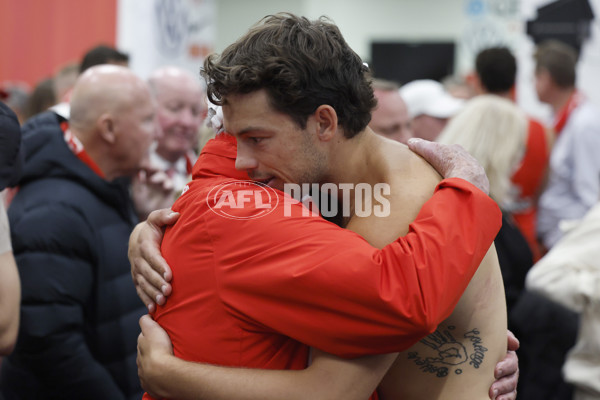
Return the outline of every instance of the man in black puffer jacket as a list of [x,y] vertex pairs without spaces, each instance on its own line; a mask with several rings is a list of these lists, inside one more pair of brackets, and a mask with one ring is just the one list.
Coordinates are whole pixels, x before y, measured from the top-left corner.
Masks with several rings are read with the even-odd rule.
[[9,209],[13,247],[22,282],[21,325],[15,351],[2,365],[1,390],[7,399],[140,399],[142,394],[135,364],[139,317],[146,311],[138,299],[129,272],[127,253],[128,238],[136,220],[127,187],[116,179],[136,174],[156,133],[153,101],[145,83],[126,68],[105,65],[91,68],[79,78],[72,95],[70,122],[51,112],[43,113],[29,120],[23,127],[23,144],[25,148],[25,165],[18,192]]

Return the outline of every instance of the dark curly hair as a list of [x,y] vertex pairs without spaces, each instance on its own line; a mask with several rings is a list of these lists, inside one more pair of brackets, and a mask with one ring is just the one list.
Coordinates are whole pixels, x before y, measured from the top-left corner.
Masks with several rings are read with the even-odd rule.
[[314,21],[286,13],[267,16],[251,28],[246,34],[224,50],[221,55],[211,54],[205,61],[201,74],[206,79],[208,96],[213,103],[222,105],[229,94],[245,94],[261,89],[266,89],[273,108],[290,116],[303,130],[306,126],[307,119],[320,105],[327,104],[334,108],[346,137],[350,138],[365,129],[371,119],[371,112],[376,103],[371,86],[370,73],[358,55],[348,46],[337,26],[324,17]]

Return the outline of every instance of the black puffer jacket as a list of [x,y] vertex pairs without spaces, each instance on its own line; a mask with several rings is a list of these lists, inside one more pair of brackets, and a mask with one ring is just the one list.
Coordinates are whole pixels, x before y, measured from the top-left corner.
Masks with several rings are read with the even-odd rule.
[[19,191],[9,209],[13,248],[22,281],[21,323],[17,345],[13,354],[3,362],[1,387],[6,399],[140,399],[142,394],[137,375],[136,359],[136,343],[139,330],[138,319],[146,310],[137,296],[130,276],[127,255],[128,238],[136,220],[126,186],[118,183],[109,183],[102,179],[76,157],[66,145],[60,125],[61,120],[56,114],[48,112],[29,120],[23,127],[23,144],[25,148],[25,165]]

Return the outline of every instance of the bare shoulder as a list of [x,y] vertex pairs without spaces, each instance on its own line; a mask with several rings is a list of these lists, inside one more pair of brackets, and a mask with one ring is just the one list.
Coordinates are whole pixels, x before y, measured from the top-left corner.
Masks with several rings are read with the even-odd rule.
[[406,145],[399,144],[396,146],[387,146],[384,153],[389,166],[389,183],[391,184],[392,192],[399,196],[410,203],[404,203],[405,206],[409,204],[419,209],[423,204],[433,193],[433,191],[442,178],[432,166],[421,157],[413,152]]
[[369,218],[352,218],[346,227],[364,236],[373,246],[382,247],[407,233],[409,225],[415,219],[424,203],[431,197],[436,186],[441,179],[437,173],[427,162],[400,143],[386,141],[378,153],[381,158],[376,169],[382,171],[379,182],[389,183],[389,194],[385,197],[389,205],[389,214],[384,218],[373,216]]

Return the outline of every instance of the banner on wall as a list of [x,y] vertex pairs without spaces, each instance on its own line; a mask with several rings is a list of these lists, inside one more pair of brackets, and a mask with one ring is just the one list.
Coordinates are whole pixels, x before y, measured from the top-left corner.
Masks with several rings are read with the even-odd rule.
[[466,24],[459,42],[458,51],[458,72],[467,73],[472,70],[476,55],[482,50],[489,47],[502,46],[514,49],[522,35],[524,30],[520,11],[520,0],[466,0],[464,7],[466,18]]
[[117,48],[130,54],[130,67],[143,78],[147,78],[155,68],[167,65],[176,65],[197,75],[204,58],[214,49],[216,9],[214,0],[118,0],[117,25]]

